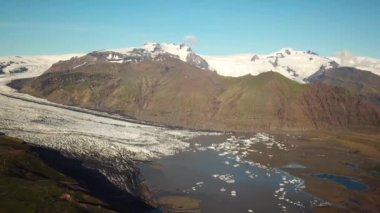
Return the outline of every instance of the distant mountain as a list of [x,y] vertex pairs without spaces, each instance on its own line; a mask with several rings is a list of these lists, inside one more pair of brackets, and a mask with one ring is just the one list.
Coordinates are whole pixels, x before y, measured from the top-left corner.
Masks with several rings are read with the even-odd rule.
[[121,63],[122,62],[131,62],[129,61],[137,62],[141,61],[145,59],[153,59],[159,60],[160,57],[165,55],[176,58],[195,66],[202,69],[209,69],[208,63],[201,57],[192,51],[190,47],[183,44],[178,45],[170,43],[145,43],[143,47],[137,47],[117,49],[112,49],[104,51],[98,51],[100,52],[111,53],[107,57],[108,61],[113,61]]
[[0,57],[0,74],[14,74],[24,72],[37,73],[41,74],[49,68],[51,67],[51,65],[61,60],[67,60],[75,56],[80,56],[84,54],[64,54],[62,55],[58,55],[36,56],[8,56]]
[[268,55],[250,54],[227,56],[203,56],[210,65],[210,67],[216,70],[220,75],[237,77],[249,74],[253,75],[257,75],[263,72],[272,71],[277,72],[290,79],[303,83],[305,83],[305,79],[321,69],[327,69],[334,68],[339,66],[336,62],[328,58],[319,56],[319,55],[311,51],[297,51],[290,48],[286,48]]
[[[222,130],[251,131],[263,129],[268,130],[285,129],[300,130],[304,129],[373,128],[379,129],[380,125],[380,106],[364,100],[360,96],[345,89],[320,83],[310,84],[302,84],[291,80],[275,72],[264,72],[254,76],[248,75],[234,78],[222,76],[201,66],[197,63],[192,63],[187,60],[191,51],[186,48],[183,52],[187,52],[185,61],[185,55],[175,55],[166,51],[147,49],[141,50],[109,50],[93,52],[81,57],[74,57],[69,60],[56,63],[44,74],[25,83],[22,87],[21,91],[56,102],[126,115],[138,119],[170,125],[190,128]],[[174,49],[181,52],[181,48]],[[285,49],[283,54],[288,54]]]
[[317,72],[306,79],[311,83],[321,83],[329,85],[334,86],[342,87],[348,90],[354,94],[359,95],[363,98],[380,105],[380,76],[368,71],[365,71],[350,67],[341,67],[328,70],[322,70],[319,72]]
[[166,56],[178,59],[201,69],[216,71],[219,75],[235,77],[243,76],[248,74],[255,75],[265,72],[272,71],[277,72],[286,77],[301,83],[308,83],[309,76],[342,66],[348,66],[370,71],[378,75],[380,74],[380,60],[364,57],[358,57],[345,54],[341,54],[336,57],[323,57],[312,51],[301,51],[290,48],[284,48],[279,51],[269,54],[244,54],[228,56],[214,56],[200,55],[194,52],[190,47],[183,44],[163,43],[147,43],[140,47],[136,47],[113,49],[109,49],[97,51],[88,54],[86,58],[78,58],[84,54],[75,54],[51,56],[22,56],[0,57],[0,74],[24,72],[37,71],[41,73],[50,67],[53,63],[71,58],[73,59],[67,63],[72,66],[65,68],[70,69],[99,62],[124,63],[134,62],[135,63],[148,59],[153,60],[160,60],[161,57]]

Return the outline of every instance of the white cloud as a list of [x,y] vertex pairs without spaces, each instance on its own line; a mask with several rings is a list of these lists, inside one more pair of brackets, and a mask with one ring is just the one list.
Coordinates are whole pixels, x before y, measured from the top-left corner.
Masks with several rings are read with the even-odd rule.
[[336,57],[340,59],[340,63],[343,65],[347,65],[353,63],[353,64],[356,63],[357,59],[357,57],[353,55],[350,51],[346,50],[345,50],[338,52],[336,55]]
[[183,40],[185,44],[189,46],[193,46],[197,44],[198,42],[198,40],[196,36],[192,35],[187,35],[185,36],[184,36]]
[[337,53],[334,59],[335,60],[342,66],[356,67],[357,68],[365,70],[371,71],[376,74],[380,75],[380,60],[378,59],[367,57],[361,56],[357,56],[350,52],[350,51],[345,50]]

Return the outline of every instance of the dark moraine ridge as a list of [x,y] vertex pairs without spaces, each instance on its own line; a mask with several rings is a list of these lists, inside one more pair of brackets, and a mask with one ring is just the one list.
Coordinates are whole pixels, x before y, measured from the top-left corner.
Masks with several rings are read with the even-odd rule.
[[[58,151],[46,148],[33,146],[32,151],[36,152],[41,159],[47,164],[62,173],[76,180],[82,186],[88,190],[92,194],[109,204],[112,208],[119,212],[160,212],[148,204],[140,198],[132,195],[131,194],[120,189],[111,183],[105,176],[95,169],[90,169],[83,166],[80,160],[68,158],[63,155]],[[135,181],[139,183],[139,180]]]
[[[14,142],[16,146],[22,145],[24,150],[30,150],[26,153],[35,154],[45,164],[57,172],[61,173],[65,176],[74,179],[79,185],[79,186],[85,190],[84,194],[88,194],[99,199],[108,205],[101,208],[108,208],[112,211],[123,212],[161,212],[138,196],[132,194],[120,189],[114,185],[102,174],[98,170],[85,167],[82,161],[77,159],[67,157],[58,151],[47,148],[23,144],[17,142]],[[6,135],[0,132],[1,146],[7,146],[2,144],[9,140]],[[27,173],[30,173],[43,175],[42,178],[45,171],[31,171]],[[139,179],[130,184],[135,184],[140,182]],[[49,206],[54,205],[48,202],[44,205]],[[23,167],[16,166],[15,170],[21,169]],[[9,139],[11,142],[16,139]],[[52,179],[48,179],[47,180],[52,181]],[[88,204],[94,205],[89,202]]]
[[33,78],[25,78],[23,79],[17,79],[12,81],[7,84],[7,86],[8,86],[14,89],[18,90],[22,89],[22,88],[26,83],[32,79]]

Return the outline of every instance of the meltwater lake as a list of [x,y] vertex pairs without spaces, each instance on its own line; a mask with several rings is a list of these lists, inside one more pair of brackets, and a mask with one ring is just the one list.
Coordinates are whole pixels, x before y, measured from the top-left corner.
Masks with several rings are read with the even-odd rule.
[[191,144],[187,151],[171,156],[161,158],[154,162],[154,166],[147,164],[141,164],[141,170],[142,176],[148,186],[153,192],[157,198],[164,196],[189,196],[200,200],[200,212],[311,212],[314,206],[327,205],[327,203],[304,191],[305,186],[303,180],[293,176],[279,168],[272,168],[247,160],[245,156],[258,151],[251,148],[253,144],[262,143],[266,145],[268,149],[275,147],[286,151],[287,147],[267,134],[259,133],[250,137],[241,137],[229,135],[200,136],[190,140]]
[[362,191],[368,189],[368,186],[365,184],[351,177],[335,175],[334,174],[320,173],[318,174],[314,174],[314,176],[319,178],[335,182],[343,186],[348,189],[353,190]]

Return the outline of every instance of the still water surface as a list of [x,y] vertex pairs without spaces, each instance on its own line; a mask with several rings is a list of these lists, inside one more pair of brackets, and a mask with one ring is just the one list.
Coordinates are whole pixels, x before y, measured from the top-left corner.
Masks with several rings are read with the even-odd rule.
[[190,148],[186,151],[173,156],[166,157],[155,161],[159,166],[152,167],[146,164],[141,165],[142,174],[148,185],[155,193],[157,197],[171,195],[190,196],[201,200],[201,212],[311,212],[313,206],[323,204],[323,202],[310,194],[303,191],[305,186],[303,181],[280,169],[272,168],[253,162],[248,161],[244,159],[244,152],[255,152],[249,147],[253,143],[265,143],[273,146],[277,143],[274,139],[267,135],[256,135],[252,137],[218,136],[203,136],[193,139]]

